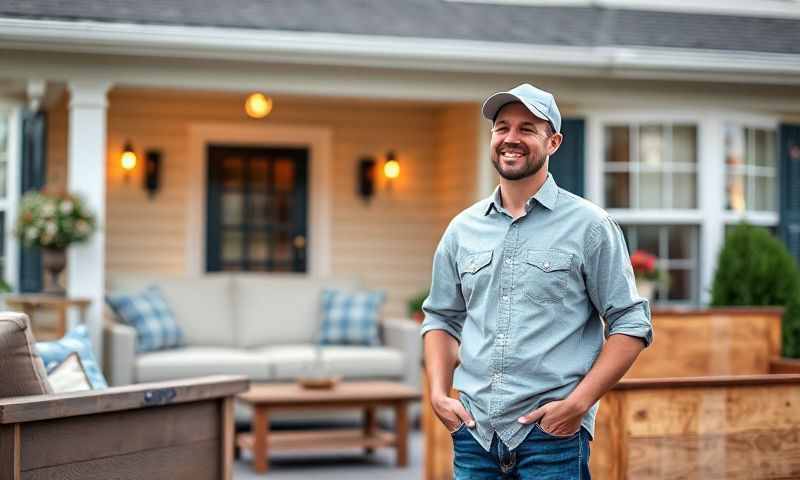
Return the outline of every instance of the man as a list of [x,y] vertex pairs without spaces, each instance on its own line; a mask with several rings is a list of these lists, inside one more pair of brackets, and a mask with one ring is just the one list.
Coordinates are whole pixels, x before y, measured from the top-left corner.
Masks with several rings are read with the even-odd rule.
[[[648,301],[638,296],[625,242],[618,225],[603,209],[558,187],[548,171],[549,157],[558,150],[562,140],[560,114],[553,95],[526,83],[508,91],[489,96],[481,113],[492,122],[491,159],[501,179],[493,194],[457,215],[447,228],[435,252],[431,291],[422,308],[426,316],[422,329],[433,411],[453,435],[455,478],[472,480],[505,478],[536,479],[589,479],[589,450],[599,398],[623,376],[643,348],[653,340]],[[451,387],[461,392],[459,400],[447,397]]]

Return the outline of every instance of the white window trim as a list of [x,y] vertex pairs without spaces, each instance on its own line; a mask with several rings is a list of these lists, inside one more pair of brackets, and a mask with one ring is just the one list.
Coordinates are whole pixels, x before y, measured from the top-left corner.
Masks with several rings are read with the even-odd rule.
[[189,125],[189,154],[187,171],[188,179],[186,241],[186,272],[188,276],[201,276],[205,274],[206,246],[206,221],[207,169],[206,146],[211,143],[263,146],[292,146],[309,148],[309,185],[308,252],[309,257],[308,274],[312,276],[325,276],[331,274],[331,220],[332,194],[330,176],[330,167],[332,155],[332,133],[330,128],[315,126],[295,126],[255,125],[248,123],[198,124]]
[[710,300],[710,292],[718,254],[724,240],[725,225],[745,220],[759,226],[776,226],[780,216],[775,212],[731,212],[724,209],[725,179],[725,160],[724,129],[726,123],[732,122],[755,128],[778,129],[781,120],[776,116],[720,109],[700,109],[687,105],[683,108],[663,104],[648,105],[647,110],[623,107],[612,112],[604,110],[589,110],[578,112],[586,118],[587,125],[586,152],[586,190],[588,199],[601,206],[605,206],[604,191],[603,127],[615,123],[692,123],[698,127],[697,176],[698,209],[694,210],[644,210],[608,209],[609,214],[620,223],[655,224],[698,224],[700,243],[698,254],[699,284],[698,301],[706,305]]
[[8,139],[6,182],[6,198],[0,200],[0,210],[5,212],[4,226],[5,230],[4,244],[5,244],[3,277],[11,286],[14,291],[18,291],[19,253],[19,242],[14,234],[15,222],[17,214],[20,192],[19,178],[21,162],[21,144],[22,111],[23,107],[20,103],[0,100],[0,112],[8,121]]

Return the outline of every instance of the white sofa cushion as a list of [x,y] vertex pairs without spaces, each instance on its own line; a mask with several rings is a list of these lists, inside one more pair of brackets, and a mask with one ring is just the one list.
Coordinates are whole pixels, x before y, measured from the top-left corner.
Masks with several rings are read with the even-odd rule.
[[292,381],[302,376],[308,375],[311,367],[314,363],[314,346],[311,344],[303,344],[301,345],[278,345],[257,350],[258,354],[271,366],[274,381]]
[[235,314],[231,291],[232,286],[230,276],[226,274],[211,274],[199,277],[148,276],[140,274],[114,274],[109,280],[110,290],[115,293],[120,292],[131,293],[150,285],[158,286],[175,316],[177,322],[183,331],[185,344],[189,346],[218,346],[231,347],[236,345],[236,331]]
[[237,345],[243,347],[257,347],[278,345],[309,344],[316,342],[321,318],[320,309],[321,292],[325,288],[334,287],[349,291],[358,287],[358,282],[353,279],[320,279],[309,277],[304,274],[234,274],[233,279],[233,297],[235,303],[238,329]]
[[235,348],[207,347],[188,347],[140,354],[136,357],[136,382],[145,382],[160,381],[218,374],[243,374],[249,376],[252,381],[273,381],[272,370],[267,358],[256,352]]
[[342,375],[346,378],[351,379],[382,378],[392,377],[399,379],[403,378],[405,361],[403,352],[391,348],[378,346],[324,346],[323,351],[323,364],[327,371]]
[[[398,350],[379,346],[324,346],[320,348],[321,360],[325,373],[333,375],[342,375],[345,379],[392,378],[401,379],[404,374],[404,354]],[[314,345],[310,344],[303,345],[285,345],[262,348],[256,351],[272,366],[274,381],[292,381],[300,376],[308,375],[314,362]]]

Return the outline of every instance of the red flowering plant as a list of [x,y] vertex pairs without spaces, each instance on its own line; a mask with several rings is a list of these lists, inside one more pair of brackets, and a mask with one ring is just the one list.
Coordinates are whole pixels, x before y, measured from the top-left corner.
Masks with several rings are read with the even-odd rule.
[[645,279],[654,281],[658,280],[659,273],[656,266],[657,260],[656,256],[642,250],[636,250],[630,258],[636,279]]
[[635,277],[638,281],[645,280],[650,281],[658,285],[667,287],[669,283],[669,278],[664,271],[658,268],[657,264],[658,260],[656,256],[645,251],[636,249],[630,257],[631,262]]

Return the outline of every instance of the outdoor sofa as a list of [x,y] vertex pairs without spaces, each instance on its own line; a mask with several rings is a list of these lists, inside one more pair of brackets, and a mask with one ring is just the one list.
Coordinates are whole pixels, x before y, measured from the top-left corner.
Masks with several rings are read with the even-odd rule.
[[421,342],[417,323],[404,319],[383,319],[380,323],[380,345],[363,346],[343,345],[318,345],[320,322],[320,297],[324,289],[357,290],[360,286],[358,280],[343,278],[318,279],[299,274],[269,274],[223,273],[191,278],[128,274],[113,274],[108,279],[108,293],[135,292],[150,286],[158,287],[172,310],[184,334],[185,346],[137,354],[135,329],[114,319],[108,320],[105,329],[105,371],[110,384],[116,385],[184,378],[213,374],[244,374],[253,382],[293,382],[299,377],[322,373],[340,376],[345,380],[368,379],[398,381],[420,389]]

